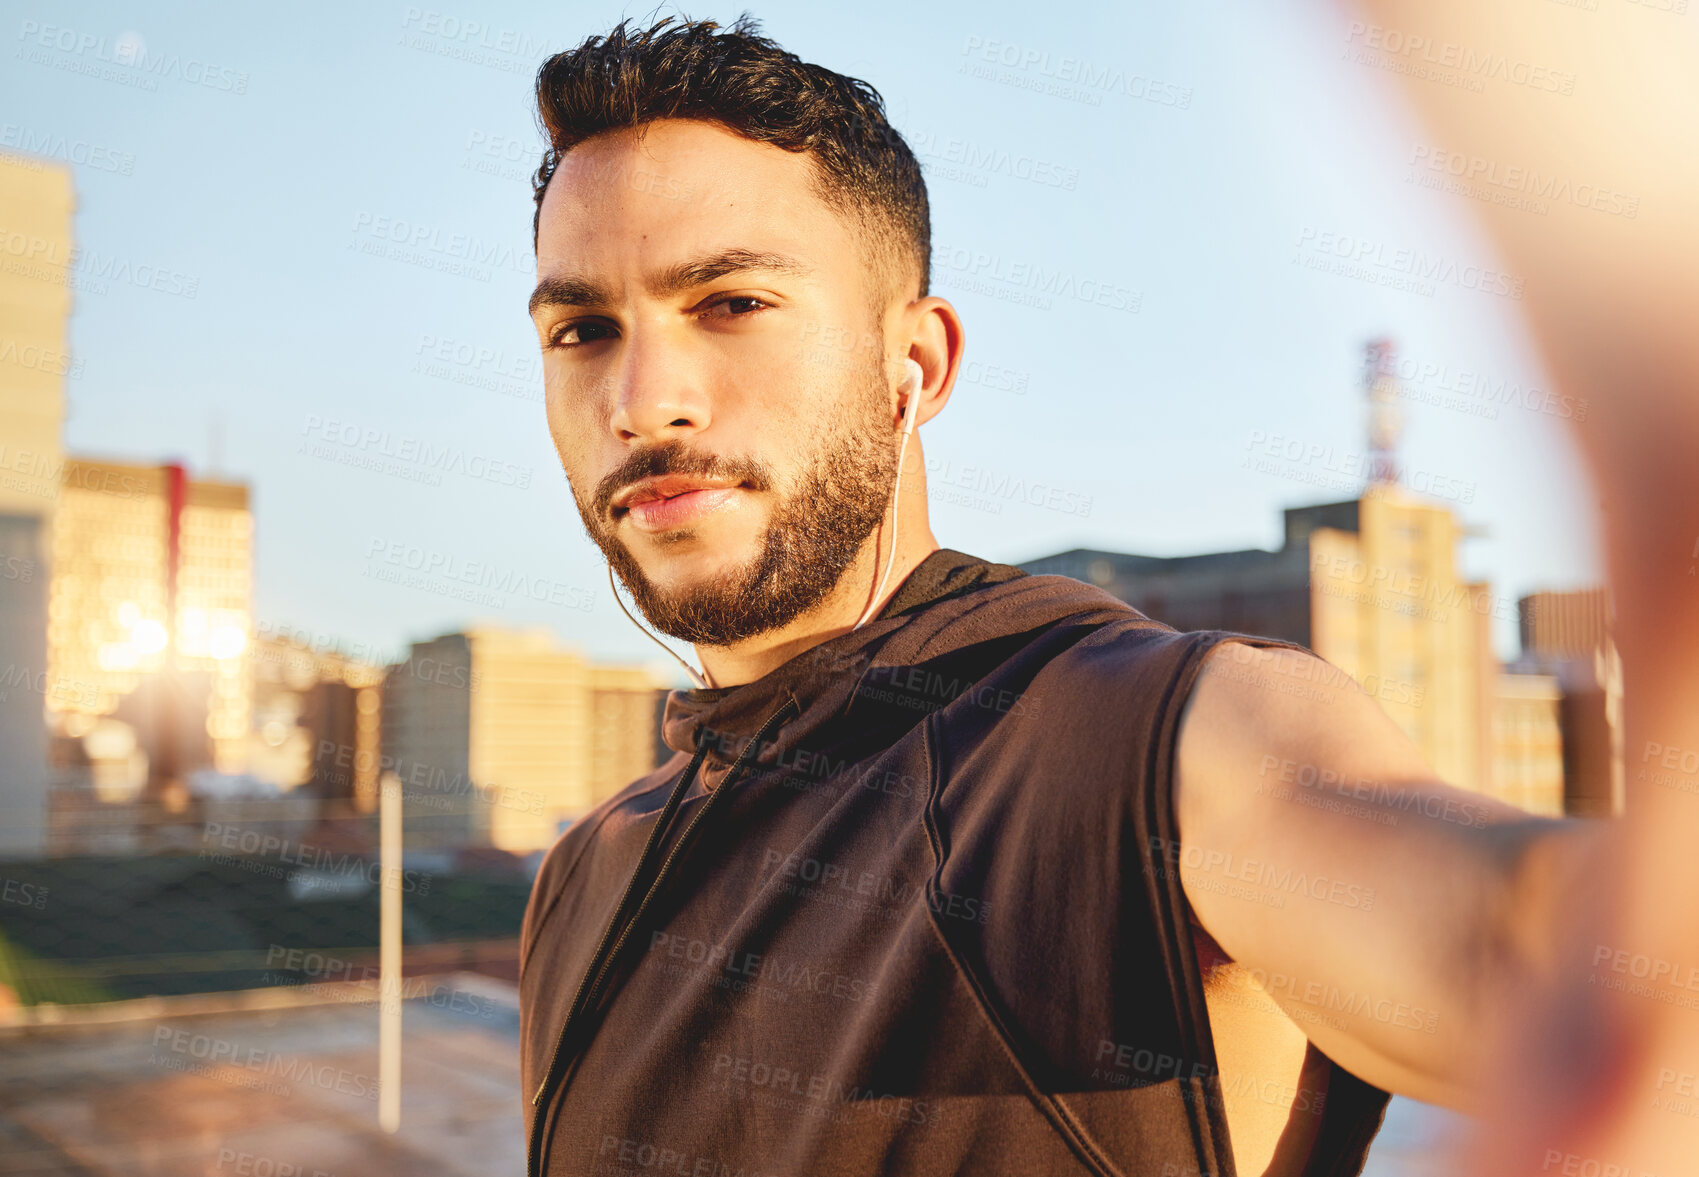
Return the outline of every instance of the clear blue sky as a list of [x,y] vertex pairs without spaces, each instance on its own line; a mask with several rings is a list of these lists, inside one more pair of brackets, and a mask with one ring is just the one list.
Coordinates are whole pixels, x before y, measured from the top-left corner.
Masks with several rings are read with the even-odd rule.
[[[70,3],[6,9],[0,143],[78,157],[76,239],[97,258],[160,268],[193,299],[118,278],[77,297],[70,339],[84,367],[70,386],[69,451],[145,461],[179,457],[204,474],[217,421],[221,473],[252,484],[257,526],[256,620],[387,653],[479,618],[547,626],[595,656],[668,664],[610,601],[601,557],[584,535],[547,435],[525,299],[531,284],[529,183],[538,150],[529,87],[541,57],[646,9],[587,4],[347,5],[135,5]],[[965,271],[937,264],[935,289],[962,309],[979,383],[963,383],[924,437],[933,484],[933,530],[944,545],[1012,563],[1080,545],[1163,555],[1278,544],[1281,507],[1346,497],[1350,457],[1364,452],[1361,345],[1376,334],[1394,335],[1436,397],[1469,376],[1549,390],[1508,299],[1451,281],[1417,293],[1306,267],[1328,233],[1465,266],[1500,268],[1470,221],[1471,201],[1411,183],[1411,161],[1431,143],[1382,72],[1344,57],[1352,12],[1324,5],[1099,4],[1094,15],[1015,3],[859,4],[853,14],[802,1],[752,5],[766,32],[795,53],[874,84],[928,169],[935,243],[1006,278],[964,290]],[[1465,569],[1506,596],[1597,581],[1596,509],[1556,415],[1505,404],[1490,418],[1434,404],[1408,405],[1404,465],[1452,489],[1465,520],[1487,532],[1464,546]],[[312,421],[332,421],[513,466],[525,488],[451,472],[435,485],[302,452]],[[494,609],[374,578],[370,551],[396,543],[544,580],[558,604],[506,595]],[[973,467],[1054,487],[1090,514],[1068,514],[989,493],[945,497],[940,486]],[[441,262],[462,234],[496,259],[469,277],[369,253],[400,222],[429,238],[418,254]],[[1107,287],[1136,314],[1061,294],[1034,308],[1006,276],[1024,263],[1061,272],[1077,291]],[[1329,457],[1250,468],[1255,440],[1276,436]],[[1070,96],[1046,92],[1074,58],[1112,81]],[[713,4],[683,11],[727,22],[743,9]],[[455,382],[451,376],[495,378],[496,391]],[[1556,206],[1552,222],[1589,213]],[[459,365],[456,349],[489,358]]]

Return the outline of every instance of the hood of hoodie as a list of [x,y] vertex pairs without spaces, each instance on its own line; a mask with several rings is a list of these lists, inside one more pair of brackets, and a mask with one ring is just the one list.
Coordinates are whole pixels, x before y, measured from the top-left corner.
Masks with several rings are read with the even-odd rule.
[[912,571],[878,617],[859,628],[817,644],[749,683],[720,688],[673,690],[667,699],[662,722],[662,740],[675,752],[690,755],[708,744],[701,771],[705,789],[714,789],[762,724],[789,700],[796,701],[795,717],[776,731],[752,757],[751,768],[773,763],[781,750],[804,746],[824,753],[850,734],[864,746],[871,729],[888,729],[892,738],[965,691],[1029,639],[1030,632],[1077,614],[1082,624],[1098,624],[1134,610],[1103,589],[1067,577],[1028,573],[1015,566],[986,561],[952,549],[938,549]]

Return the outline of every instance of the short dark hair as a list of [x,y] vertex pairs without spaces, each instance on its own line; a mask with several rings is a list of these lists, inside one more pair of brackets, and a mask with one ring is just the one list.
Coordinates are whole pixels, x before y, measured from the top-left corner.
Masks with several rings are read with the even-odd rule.
[[931,252],[929,202],[920,166],[907,144],[888,122],[880,94],[867,83],[802,61],[758,33],[758,23],[746,12],[726,30],[711,20],[694,22],[665,17],[646,30],[630,31],[624,19],[605,37],[592,36],[577,47],[551,56],[540,67],[536,82],[537,116],[549,143],[533,181],[535,246],[545,188],[567,151],[596,134],[670,118],[710,121],[746,138],[814,156],[817,195],[828,206],[860,228],[867,243],[874,299],[895,295],[906,277],[918,271],[918,294],[928,294]]

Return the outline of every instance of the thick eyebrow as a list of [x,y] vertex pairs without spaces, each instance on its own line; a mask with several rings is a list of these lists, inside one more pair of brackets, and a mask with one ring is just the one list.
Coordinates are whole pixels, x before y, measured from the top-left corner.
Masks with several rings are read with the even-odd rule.
[[[798,259],[782,253],[733,247],[680,262],[647,277],[647,288],[655,297],[664,299],[733,274],[758,270],[772,271],[795,277],[807,277],[814,269]],[[605,288],[593,280],[571,275],[554,275],[540,280],[529,299],[528,312],[534,318],[539,309],[549,306],[605,306],[614,301]]]

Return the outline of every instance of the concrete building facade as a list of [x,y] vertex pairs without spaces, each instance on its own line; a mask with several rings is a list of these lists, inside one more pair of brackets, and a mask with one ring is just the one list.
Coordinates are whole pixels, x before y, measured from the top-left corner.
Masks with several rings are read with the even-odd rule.
[[69,167],[28,156],[0,152],[0,857],[35,857],[47,852],[49,773],[45,713],[50,693],[46,649],[52,522],[60,484],[66,381],[76,362],[70,353],[68,330],[74,284],[73,245],[74,183]]
[[577,652],[560,648],[546,629],[516,630],[480,627],[412,645],[407,662],[392,666],[384,682],[382,762],[402,780],[407,849],[427,852],[485,845],[522,855],[548,846],[578,816],[654,766],[656,677],[645,668],[594,665]]

